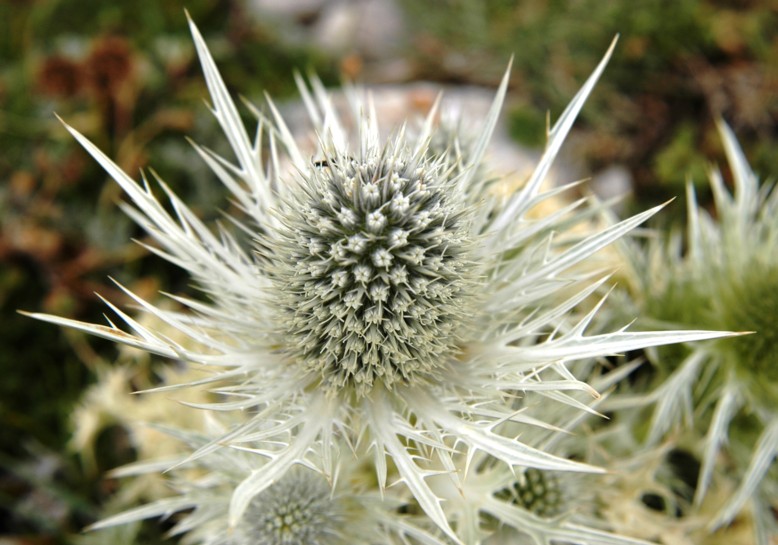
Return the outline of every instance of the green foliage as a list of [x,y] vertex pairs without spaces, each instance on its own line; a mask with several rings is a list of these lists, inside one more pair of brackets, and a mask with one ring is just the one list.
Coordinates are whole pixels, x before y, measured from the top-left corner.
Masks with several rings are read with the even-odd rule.
[[534,124],[526,125],[524,109],[558,116],[572,90],[616,34],[621,41],[603,84],[599,86],[583,116],[586,126],[576,151],[583,154],[589,171],[620,162],[632,172],[637,200],[661,202],[678,195],[678,183],[701,170],[705,160],[722,159],[713,122],[718,115],[730,121],[747,151],[759,146],[754,165],[758,171],[776,172],[774,129],[778,114],[778,81],[774,67],[778,65],[772,30],[778,25],[778,12],[763,3],[729,3],[717,0],[663,0],[602,2],[595,0],[525,2],[454,0],[434,0],[427,2],[402,1],[411,24],[416,24],[413,52],[424,71],[437,72],[440,79],[494,82],[508,58],[513,57],[512,95],[526,105],[515,114],[514,135],[522,142],[533,144]]
[[512,137],[519,142],[527,146],[537,147],[541,147],[545,144],[546,138],[546,117],[542,112],[533,108],[521,107],[512,110],[509,114],[509,130]]
[[680,194],[683,190],[684,184],[689,180],[704,180],[708,166],[708,162],[698,150],[697,141],[699,137],[697,129],[690,124],[684,124],[677,128],[669,143],[657,151],[655,167],[658,182]]

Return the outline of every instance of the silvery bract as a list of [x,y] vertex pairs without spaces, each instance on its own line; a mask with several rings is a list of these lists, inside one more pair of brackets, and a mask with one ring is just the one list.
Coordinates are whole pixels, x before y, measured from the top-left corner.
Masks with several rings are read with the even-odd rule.
[[239,529],[254,499],[285,480],[294,466],[305,466],[333,482],[354,449],[371,453],[377,487],[382,490],[394,480],[408,491],[434,525],[458,543],[479,521],[460,521],[453,527],[429,478],[445,476],[452,489],[462,489],[470,460],[486,457],[499,466],[563,472],[598,472],[602,470],[532,447],[516,437],[516,426],[544,426],[544,422],[517,410],[515,400],[528,394],[583,410],[575,392],[596,392],[573,375],[569,363],[651,346],[719,337],[723,334],[703,331],[585,333],[597,309],[582,314],[576,309],[606,281],[577,266],[657,213],[658,207],[588,235],[570,229],[595,215],[582,200],[535,219],[529,210],[562,190],[539,190],[575,118],[605,66],[609,52],[549,132],[547,147],[535,170],[522,189],[506,197],[493,190],[481,174],[484,155],[507,90],[507,73],[481,130],[468,149],[435,153],[429,145],[436,135],[436,107],[417,132],[402,127],[382,142],[372,102],[351,96],[355,132],[350,134],[320,84],[300,88],[320,146],[314,158],[303,154],[272,102],[268,118],[260,113],[256,138],[250,138],[199,32],[190,25],[211,96],[213,113],[232,147],[236,162],[196,145],[196,151],[230,192],[239,212],[228,217],[233,226],[209,228],[159,180],[167,202],[160,202],[145,179],[139,185],[75,129],[67,128],[123,189],[132,203],[122,208],[158,242],[150,250],[186,270],[209,301],[172,296],[188,313],[162,309],[127,291],[142,308],[189,338],[184,344],[145,326],[108,302],[126,326],[88,324],[46,315],[35,316],[208,369],[222,400],[199,408],[210,411],[238,411],[243,421],[191,454],[190,462],[227,447],[248,449],[260,460],[235,488],[229,506],[228,526]]

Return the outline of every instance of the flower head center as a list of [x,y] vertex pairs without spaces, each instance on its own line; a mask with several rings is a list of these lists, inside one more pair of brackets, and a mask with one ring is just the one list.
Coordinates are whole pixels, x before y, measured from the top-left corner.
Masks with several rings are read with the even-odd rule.
[[512,486],[505,489],[499,493],[500,497],[522,507],[527,510],[543,518],[550,518],[565,512],[565,503],[559,478],[552,472],[529,467]]
[[342,507],[338,499],[332,497],[329,487],[323,477],[303,471],[292,471],[280,481],[253,499],[243,516],[239,531],[240,543],[248,545],[318,545],[330,543],[333,537],[339,535],[339,526],[342,522]]
[[312,170],[302,181],[304,187],[285,210],[282,255],[278,257],[277,276],[283,296],[284,335],[295,344],[289,348],[306,369],[320,374],[324,386],[332,391],[349,390],[365,396],[378,381],[387,386],[426,378],[455,349],[455,336],[463,316],[471,269],[466,258],[468,244],[463,211],[451,194],[451,183],[439,175],[436,163],[413,164],[383,155],[363,160],[345,158],[329,161],[327,168]]

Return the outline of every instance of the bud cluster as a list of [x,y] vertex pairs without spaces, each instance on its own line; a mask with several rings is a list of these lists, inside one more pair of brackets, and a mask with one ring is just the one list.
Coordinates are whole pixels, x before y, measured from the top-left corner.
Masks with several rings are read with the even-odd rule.
[[551,518],[562,514],[565,508],[565,504],[558,476],[551,472],[532,468],[528,468],[511,487],[504,489],[499,495],[505,499],[543,518]]

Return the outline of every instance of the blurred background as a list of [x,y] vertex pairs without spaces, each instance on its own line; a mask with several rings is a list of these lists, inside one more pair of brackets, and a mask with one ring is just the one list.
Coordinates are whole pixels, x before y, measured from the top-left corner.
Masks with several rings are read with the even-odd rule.
[[[186,277],[130,241],[143,236],[116,207],[120,192],[55,119],[55,112],[83,132],[130,174],[150,165],[199,213],[212,215],[225,198],[221,187],[195,158],[185,136],[218,149],[222,142],[203,102],[207,94],[187,28],[185,7],[200,28],[231,90],[260,105],[265,91],[281,102],[295,98],[294,72],[315,73],[330,87],[349,80],[401,89],[404,84],[421,80],[457,87],[494,89],[513,55],[510,92],[503,118],[510,137],[527,150],[543,147],[547,112],[555,119],[600,59],[616,33],[621,36],[616,52],[568,141],[563,159],[577,175],[609,180],[631,192],[626,208],[640,208],[681,195],[687,179],[695,182],[704,202],[707,190],[706,170],[712,162],[724,163],[714,120],[722,116],[736,132],[756,172],[767,176],[778,172],[778,1],[772,0],[543,0],[198,0],[161,2],[157,0],[0,0],[0,392],[0,543],[4,545],[72,543],[83,527],[94,521],[116,485],[102,473],[134,456],[121,431],[109,428],[97,443],[97,464],[85,465],[71,446],[72,410],[101,367],[118,357],[113,345],[20,316],[16,310],[42,311],[87,321],[101,321],[104,310],[94,291],[119,304],[127,300],[109,280],[112,276],[143,296],[188,290]],[[665,223],[683,220],[682,199],[663,215]],[[144,543],[156,543],[161,536],[150,529]]]

